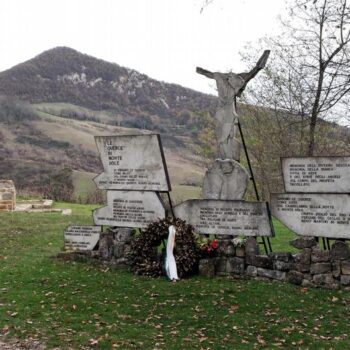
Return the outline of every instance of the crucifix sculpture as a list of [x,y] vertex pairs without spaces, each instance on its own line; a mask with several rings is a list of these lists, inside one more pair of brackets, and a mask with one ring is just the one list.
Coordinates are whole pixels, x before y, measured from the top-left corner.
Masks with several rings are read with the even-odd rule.
[[[218,152],[219,158],[215,161],[220,163],[224,160],[230,160],[232,169],[244,168],[239,164],[240,158],[241,145],[237,138],[239,130],[238,125],[238,115],[236,109],[236,98],[240,96],[250,80],[254,78],[260,70],[264,68],[270,53],[270,50],[265,50],[255,66],[251,71],[243,73],[230,73],[211,72],[199,67],[196,68],[196,72],[216,81],[219,98],[219,106],[214,117],[217,121],[217,125],[215,133],[218,143],[219,148]],[[242,199],[244,195],[247,184],[247,180],[232,180],[240,183],[231,183],[232,187],[238,188],[243,187],[245,189],[235,193],[235,191],[227,198],[227,194],[216,193],[211,184],[215,184],[217,186],[223,177],[220,171],[214,169],[221,169],[216,165],[207,172],[204,180],[203,189],[203,198],[222,199]],[[243,175],[243,169],[239,170]]]
[[250,72],[237,74],[230,72],[228,73],[212,72],[199,67],[196,68],[196,72],[216,81],[219,98],[219,107],[215,115],[215,117],[218,123],[216,130],[216,135],[219,146],[219,157],[222,159],[234,159],[239,162],[240,147],[238,141],[236,140],[238,119],[235,102],[237,97],[241,95],[249,81],[255,77],[261,69],[265,67],[270,51],[266,49],[258,61],[256,65]]

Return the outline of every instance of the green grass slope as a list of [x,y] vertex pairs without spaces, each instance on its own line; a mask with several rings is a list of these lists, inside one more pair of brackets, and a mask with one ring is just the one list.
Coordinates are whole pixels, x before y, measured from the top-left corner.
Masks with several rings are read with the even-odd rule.
[[[62,249],[64,228],[70,224],[90,224],[92,206],[59,204],[73,209],[73,215],[64,217],[57,213],[43,214],[0,213],[0,332],[7,337],[27,338],[31,337],[38,338],[50,348],[73,349],[95,348],[102,349],[265,349],[348,349],[350,345],[348,327],[350,320],[350,294],[345,292],[301,288],[286,284],[222,278],[211,279],[195,277],[175,284],[162,279],[154,279],[134,276],[126,271],[88,264],[58,261],[53,257]],[[273,244],[283,236],[278,232],[278,237],[272,240]],[[280,242],[281,249],[286,243]]]

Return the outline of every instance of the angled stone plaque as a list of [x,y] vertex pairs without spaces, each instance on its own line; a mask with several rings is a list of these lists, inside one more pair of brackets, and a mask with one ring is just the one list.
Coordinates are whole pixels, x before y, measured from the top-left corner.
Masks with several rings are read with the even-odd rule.
[[93,215],[94,223],[97,225],[105,225],[123,227],[140,228],[144,228],[150,223],[159,219],[165,218],[165,209],[158,195],[153,192],[129,191],[107,191],[107,200],[108,206],[94,210]]
[[93,250],[99,240],[101,231],[101,226],[69,226],[65,231],[64,237],[65,241],[65,250],[75,250],[82,251]]
[[174,208],[175,216],[184,220],[193,226],[198,233],[208,234],[229,235],[260,236],[274,236],[273,229],[271,223],[267,202],[250,202],[235,200],[209,200],[188,200],[178,205]]
[[285,187],[285,192],[302,193],[350,193],[350,157],[299,157],[295,158],[282,158],[282,170]]
[[333,238],[345,238],[350,239],[350,195],[346,194],[308,194],[292,193],[284,194],[276,193],[271,195],[271,206],[272,214],[293,231],[300,235]]
[[104,169],[103,173],[93,179],[99,189],[132,190],[165,192],[171,190],[165,161],[159,134],[146,134],[144,135],[99,136],[95,136],[96,143]]

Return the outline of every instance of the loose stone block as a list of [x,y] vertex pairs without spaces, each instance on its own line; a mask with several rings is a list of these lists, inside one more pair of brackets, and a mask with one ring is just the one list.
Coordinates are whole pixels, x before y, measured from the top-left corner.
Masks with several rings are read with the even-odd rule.
[[227,261],[227,266],[226,271],[229,273],[241,275],[244,274],[245,269],[244,266],[244,259],[238,257],[234,257],[232,258],[228,258]]
[[133,230],[128,228],[118,228],[116,233],[114,236],[115,240],[119,242],[131,242],[133,235]]
[[227,258],[219,257],[221,258],[216,259],[215,265],[216,267],[216,271],[219,273],[226,273],[227,265]]
[[304,193],[308,192],[315,193],[350,193],[350,157],[299,157],[297,158],[282,158],[282,170],[285,188],[286,192],[300,192]]
[[107,191],[107,198],[108,206],[94,210],[93,212],[93,216],[95,224],[100,225],[119,226],[117,227],[143,228],[154,221],[165,218],[165,209],[159,197],[156,193],[152,192],[128,191]]
[[203,276],[210,277],[214,277],[215,275],[215,259],[201,259],[199,262],[199,274]]
[[281,281],[285,281],[286,279],[286,273],[281,271],[266,269],[262,268],[258,268],[257,271],[258,276],[265,277],[273,279],[276,279]]
[[247,263],[250,265],[267,269],[273,269],[273,259],[267,256],[247,256],[246,259]]
[[113,239],[111,234],[101,234],[101,235],[99,243],[99,256],[104,260],[110,260],[114,254]]
[[293,261],[293,257],[291,253],[289,252],[274,252],[269,254],[269,256],[275,261],[287,262],[291,262]]
[[293,255],[294,263],[292,263],[291,269],[294,270],[301,272],[308,272],[310,271],[311,253],[311,249],[307,248],[305,248],[301,253],[295,254]]
[[142,134],[138,135],[100,136],[95,137],[96,143],[104,169],[103,173],[93,179],[99,189],[116,190],[163,191],[167,191],[171,190],[164,156],[159,135],[155,134]]
[[120,258],[125,257],[125,244],[123,243],[118,242],[117,244],[114,244],[114,254],[113,254],[115,258]]
[[101,230],[101,226],[70,226],[65,230],[64,237],[65,245],[65,249],[68,250],[86,251],[93,250],[97,244],[100,238]]
[[311,255],[311,261],[315,263],[320,262],[329,262],[330,260],[330,252],[328,251],[323,251],[318,248],[317,249],[313,249]]
[[350,196],[346,194],[315,194],[285,193],[283,194],[271,194],[271,206],[272,214],[293,231],[302,236],[312,236],[325,237],[339,239],[343,238],[350,239],[350,232],[349,228],[350,220],[348,213],[350,212]]
[[334,278],[338,278],[339,279],[341,274],[341,270],[340,261],[338,260],[339,261],[335,261],[331,262],[332,266],[332,273]]
[[350,259],[350,249],[347,243],[346,242],[338,241],[337,241],[333,243],[333,244],[330,251],[331,259],[334,260],[345,260]]
[[290,245],[298,249],[310,248],[317,245],[317,242],[315,238],[313,237],[298,237],[291,241],[290,240]]
[[340,281],[341,284],[344,285],[350,285],[350,275],[342,275]]
[[177,205],[174,209],[176,217],[180,218],[184,220],[195,228],[197,232],[207,234],[230,235],[259,236],[273,236],[274,234],[270,219],[267,203],[263,202],[250,202],[234,200],[212,200],[189,200]]
[[292,254],[288,252],[285,253],[283,252],[280,253],[278,252],[274,253],[270,253],[269,256],[273,259],[274,269],[281,271],[288,271],[292,268],[294,260]]
[[217,159],[206,173],[204,178],[203,187],[203,199],[239,200],[242,199],[245,194],[249,178],[249,175],[246,169],[237,161],[230,159],[223,160]]
[[347,261],[342,261],[341,264],[341,273],[345,275],[350,275],[350,262],[349,260]]
[[294,265],[290,262],[286,262],[278,260],[274,260],[274,269],[281,271],[289,271],[293,266]]
[[322,274],[327,273],[332,271],[332,267],[331,263],[314,263],[310,265],[310,273],[313,274]]
[[255,237],[248,237],[245,244],[245,255],[258,255],[259,253],[259,245]]
[[230,240],[224,239],[220,240],[219,239],[218,249],[217,247],[218,255],[221,256],[234,256],[235,254],[235,247],[234,247],[232,242],[230,238]]
[[236,256],[239,257],[244,257],[245,255],[245,247],[236,247]]
[[246,271],[246,275],[253,277],[256,277],[257,275],[257,267],[250,265],[248,267],[247,265]]
[[304,274],[300,272],[296,271],[290,271],[287,276],[288,276],[287,278],[288,282],[297,285],[301,285],[304,279]]
[[335,283],[333,282],[335,282],[332,274],[316,274],[314,275],[313,276],[313,282],[317,285],[323,285],[328,284],[330,285]]
[[315,288],[316,286],[313,282],[306,279],[305,278],[302,282],[301,286],[307,288]]

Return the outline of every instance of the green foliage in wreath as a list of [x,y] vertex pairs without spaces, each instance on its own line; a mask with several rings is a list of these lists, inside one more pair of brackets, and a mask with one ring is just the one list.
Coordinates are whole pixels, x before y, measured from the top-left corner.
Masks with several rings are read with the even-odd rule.
[[132,272],[139,275],[145,275],[155,277],[163,275],[164,258],[158,252],[158,248],[162,242],[166,240],[168,236],[168,229],[170,225],[174,225],[176,229],[176,233],[174,254],[177,266],[177,271],[180,278],[187,277],[196,273],[198,269],[199,252],[192,226],[186,224],[184,220],[173,218],[168,218],[152,223],[136,237],[135,235],[131,245],[131,249],[128,257]]

